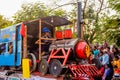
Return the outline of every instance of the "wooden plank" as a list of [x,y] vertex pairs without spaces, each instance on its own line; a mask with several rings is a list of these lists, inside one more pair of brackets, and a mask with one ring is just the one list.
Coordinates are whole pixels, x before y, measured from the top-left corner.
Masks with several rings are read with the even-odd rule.
[[46,44],[38,41],[42,40],[50,40],[51,41],[52,40],[53,41],[57,39],[53,38],[43,38],[41,37],[40,39],[35,42],[35,44]]
[[57,40],[54,38],[42,38],[41,36],[41,40]]
[[42,57],[41,52],[41,26],[42,28],[41,23],[41,18],[39,21],[39,60],[41,60],[41,55]]
[[23,58],[26,58],[27,54],[27,26],[25,24],[25,37],[23,37]]

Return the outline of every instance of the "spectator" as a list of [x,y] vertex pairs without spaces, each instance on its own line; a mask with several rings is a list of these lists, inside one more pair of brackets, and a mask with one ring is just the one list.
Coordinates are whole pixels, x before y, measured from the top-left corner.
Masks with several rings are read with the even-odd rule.
[[97,58],[94,58],[92,61],[93,65],[94,63],[95,65],[99,70],[102,66],[101,61]]
[[109,60],[110,62],[113,61],[114,55],[110,50],[110,47],[108,47],[106,48],[109,56]]
[[104,48],[107,48],[108,46],[108,44],[106,40],[105,40],[104,44]]
[[112,64],[111,63],[106,65],[105,66],[105,70],[102,80],[111,80],[113,76],[114,72]]
[[115,56],[115,58],[113,62],[112,61],[113,66],[118,68],[119,70],[120,68],[120,60],[118,56]]
[[106,49],[104,49],[103,52],[102,61],[102,65],[105,65],[109,63],[109,56]]
[[94,46],[93,55],[94,53],[94,58],[98,58],[99,51],[96,46]]
[[106,68],[102,65],[99,71],[100,71],[101,75],[103,76],[105,69]]
[[115,47],[113,48],[114,56],[120,55],[120,53],[118,49],[118,48]]
[[98,57],[101,62],[102,62],[103,51],[102,53],[101,51]]

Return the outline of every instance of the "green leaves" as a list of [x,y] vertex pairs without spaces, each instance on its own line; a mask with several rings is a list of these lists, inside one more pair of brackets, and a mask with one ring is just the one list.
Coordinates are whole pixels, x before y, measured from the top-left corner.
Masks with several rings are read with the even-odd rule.
[[49,15],[53,15],[62,17],[66,16],[67,12],[66,14],[66,11],[60,8],[60,9],[55,10],[50,13],[49,14]]
[[21,8],[23,9],[20,10],[13,16],[15,23],[18,23],[23,21],[32,20],[42,17],[44,17],[48,15],[47,10],[46,12],[47,8],[44,6],[45,5],[39,2],[35,2],[37,3],[30,3],[22,4]]
[[120,13],[120,1],[118,0],[108,0],[109,4],[110,7],[117,12]]
[[12,25],[12,21],[10,21],[2,16],[1,14],[0,17],[0,29],[4,28],[8,26]]
[[[109,38],[107,39],[115,43],[116,43],[117,46],[120,46],[120,21],[119,16],[120,18],[119,13],[120,15],[120,1],[118,0],[108,0],[109,4],[109,7],[113,9],[112,10],[116,11],[117,13],[109,18],[110,19],[106,21],[107,23],[107,25],[105,29],[107,34],[106,36]],[[107,27],[108,26],[110,27]]]
[[21,9],[22,10],[20,10],[13,16],[14,20],[15,23],[19,23],[19,22],[31,20],[38,19],[38,18],[52,15],[63,16],[66,14],[66,11],[62,9],[58,9],[51,12],[50,13],[51,9],[51,8],[48,7],[43,4],[44,3],[38,2],[34,2],[36,3],[30,3],[22,4]]
[[[106,5],[105,0],[84,0],[84,2],[82,2],[83,10],[82,15],[83,19],[87,19],[88,21],[88,23],[84,25],[84,39],[88,41],[90,43],[94,43],[99,42],[101,43],[106,39],[109,43],[116,42],[117,45],[120,45],[120,20],[118,19],[120,16],[120,1],[118,0],[108,0],[110,6]],[[72,10],[68,12],[62,8],[61,7],[58,3],[61,0],[53,0],[51,4],[49,5],[54,5],[51,8],[40,2],[39,1],[34,3],[26,3],[21,6],[21,10],[17,11],[17,13],[13,16],[14,20],[14,24],[24,21],[32,20],[37,19],[41,17],[49,16],[54,15],[64,17],[70,18],[69,19],[74,22],[76,18],[77,14],[76,16],[77,9],[77,5],[72,5],[73,9]],[[0,28],[2,28],[7,26],[11,24],[12,22],[4,18],[2,17],[4,16],[0,16]],[[118,15],[114,15],[110,17],[111,16],[107,15],[111,13],[110,7],[111,8],[116,11],[117,11]],[[73,36],[76,37],[76,33],[74,33],[73,32]],[[57,30],[61,30],[63,28],[57,28]],[[64,5],[63,5],[61,6],[66,6]],[[77,30],[73,31],[75,32]]]

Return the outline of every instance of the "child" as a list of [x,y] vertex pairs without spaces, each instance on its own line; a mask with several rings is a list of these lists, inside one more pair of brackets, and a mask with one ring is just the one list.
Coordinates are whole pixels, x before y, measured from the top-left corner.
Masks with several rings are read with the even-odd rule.
[[102,80],[111,80],[113,76],[114,72],[113,67],[111,63],[110,63],[106,65],[105,66],[105,70]]
[[114,78],[115,80],[119,80],[120,72],[120,60],[118,56],[116,54],[114,61],[112,63],[114,67]]

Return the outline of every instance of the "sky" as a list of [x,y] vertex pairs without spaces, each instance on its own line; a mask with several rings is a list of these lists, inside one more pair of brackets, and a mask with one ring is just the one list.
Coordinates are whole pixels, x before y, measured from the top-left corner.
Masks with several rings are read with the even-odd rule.
[[[47,5],[51,4],[49,3],[53,1],[47,0],[0,0],[0,14],[9,19],[11,19],[14,14],[19,10],[21,9],[21,5],[24,3],[29,2],[34,2],[39,1]],[[64,3],[68,1],[70,0],[64,0]]]
[[[54,1],[52,0],[0,0],[0,15],[2,15],[7,18],[11,20],[12,20],[12,16],[19,10],[21,9],[21,5],[24,3],[29,2],[29,3],[39,1],[45,4],[45,5],[49,5],[47,6],[52,5],[50,4]],[[59,4],[60,5],[68,3],[70,0],[58,0]],[[71,10],[71,6],[69,5],[70,6],[65,6],[64,9],[67,10]],[[72,0],[73,2],[77,0]],[[60,2],[59,3],[59,1],[60,1]]]
[[24,3],[28,2],[32,2],[41,1],[41,2],[47,4],[45,3],[49,0],[0,0],[0,14],[4,16],[4,17],[11,18],[12,18],[12,17],[17,11],[21,9],[21,5]]

